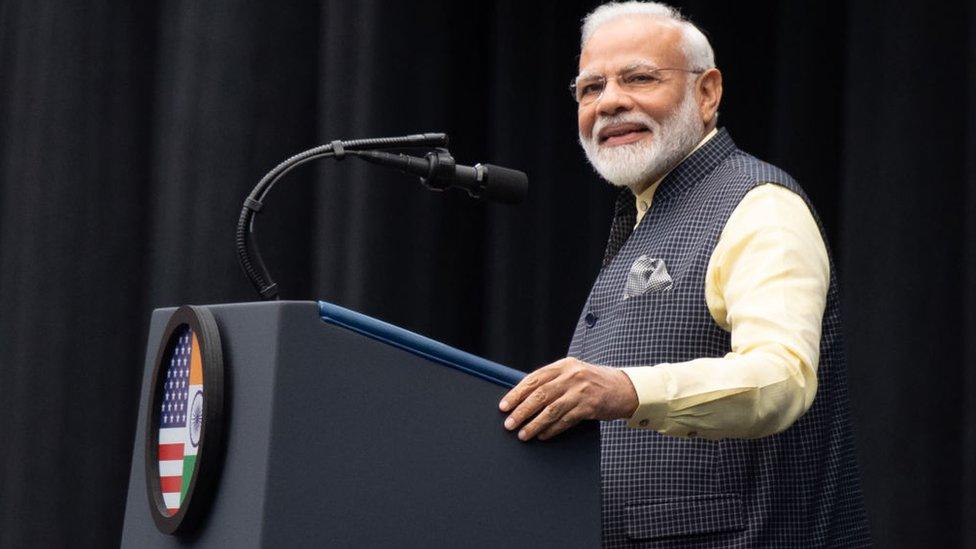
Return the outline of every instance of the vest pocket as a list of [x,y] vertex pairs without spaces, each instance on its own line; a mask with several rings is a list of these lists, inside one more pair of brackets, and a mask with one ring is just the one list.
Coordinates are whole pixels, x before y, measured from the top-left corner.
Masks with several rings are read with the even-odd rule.
[[621,318],[645,318],[649,315],[657,315],[663,312],[673,310],[676,293],[672,290],[664,291],[652,291],[640,295],[629,297],[622,297],[617,301],[615,305]]
[[628,502],[625,507],[628,537],[635,540],[647,540],[677,536],[737,531],[745,529],[746,523],[741,497],[734,493],[670,498],[666,500],[644,500]]

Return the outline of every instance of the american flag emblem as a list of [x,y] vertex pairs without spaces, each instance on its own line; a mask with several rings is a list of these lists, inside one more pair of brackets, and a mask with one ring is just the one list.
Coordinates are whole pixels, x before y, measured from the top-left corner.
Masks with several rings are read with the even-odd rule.
[[159,419],[158,451],[160,486],[168,517],[174,515],[179,509],[186,496],[196,463],[203,418],[203,381],[201,356],[197,337],[187,325],[182,325],[173,333],[178,340],[167,363]]

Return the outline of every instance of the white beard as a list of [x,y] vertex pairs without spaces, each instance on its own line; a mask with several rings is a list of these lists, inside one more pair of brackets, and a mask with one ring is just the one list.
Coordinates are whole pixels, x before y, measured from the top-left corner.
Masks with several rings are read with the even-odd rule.
[[[702,137],[702,123],[692,88],[685,93],[685,98],[673,114],[660,123],[641,111],[624,112],[615,116],[598,118],[588,139],[580,133],[579,140],[588,160],[600,176],[615,186],[628,187],[636,191],[643,185],[652,183],[663,176],[692,151]],[[624,145],[610,146],[601,146],[598,141],[599,132],[608,125],[628,122],[645,124],[652,134],[649,143],[644,140]]]

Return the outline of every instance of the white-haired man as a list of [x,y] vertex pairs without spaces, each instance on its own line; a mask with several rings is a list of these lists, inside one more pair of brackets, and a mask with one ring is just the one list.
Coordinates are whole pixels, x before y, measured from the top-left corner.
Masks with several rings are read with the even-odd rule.
[[788,174],[739,150],[727,132],[716,128],[723,81],[706,36],[671,7],[656,3],[607,3],[589,14],[583,24],[579,73],[572,86],[578,105],[579,141],[596,171],[610,183],[625,188],[619,197],[603,266],[581,315],[567,358],[534,371],[504,397],[498,407],[509,414],[504,425],[522,440],[547,439],[585,419],[600,419],[602,437],[603,545],[638,546],[773,547],[856,546],[870,543],[851,438],[836,283],[819,222],[804,192]]

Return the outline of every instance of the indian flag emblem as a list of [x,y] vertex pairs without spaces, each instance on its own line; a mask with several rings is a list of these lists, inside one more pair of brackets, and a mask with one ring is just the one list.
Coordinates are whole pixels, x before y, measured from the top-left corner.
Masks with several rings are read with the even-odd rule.
[[160,484],[167,515],[173,516],[185,500],[194,472],[201,436],[203,416],[203,373],[199,342],[190,327],[184,324],[175,331],[176,342],[166,368],[160,412],[158,451]]

